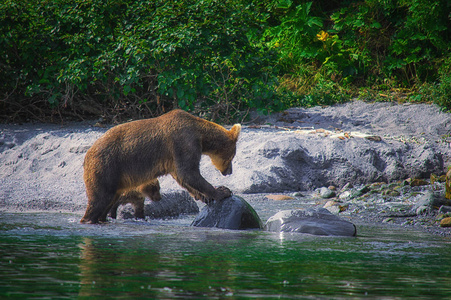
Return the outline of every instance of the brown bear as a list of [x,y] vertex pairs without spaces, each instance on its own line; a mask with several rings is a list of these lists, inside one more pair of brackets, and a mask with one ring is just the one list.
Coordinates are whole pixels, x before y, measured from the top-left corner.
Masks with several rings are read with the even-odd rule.
[[221,200],[231,196],[231,191],[223,186],[215,188],[201,176],[199,166],[201,155],[205,154],[209,156],[214,166],[224,175],[232,174],[232,161],[236,152],[236,145],[242,126],[236,123],[229,131],[217,124],[191,115],[181,110],[174,110],[156,118],[134,121],[113,127],[97,140],[87,152],[84,162],[84,178],[88,200],[88,204],[85,214],[81,220],[82,223],[92,223],[105,222],[108,213],[117,202],[120,196],[127,197],[126,193],[133,193],[137,191],[156,201],[160,200],[158,177],[169,174],[196,199],[202,200],[207,203],[212,200]]

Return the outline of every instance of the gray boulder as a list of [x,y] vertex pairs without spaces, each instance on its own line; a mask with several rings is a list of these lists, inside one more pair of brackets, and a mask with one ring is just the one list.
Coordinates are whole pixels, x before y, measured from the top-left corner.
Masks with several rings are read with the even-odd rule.
[[323,187],[317,190],[321,198],[326,199],[328,199],[336,196],[336,195],[335,191],[331,190],[330,189],[326,187]]
[[[199,207],[189,193],[185,191],[181,190],[182,191],[175,191],[162,194],[162,199],[159,201],[150,201],[150,203],[144,205],[144,215],[151,219],[160,219],[175,218],[185,214],[195,214],[199,213]],[[118,211],[118,215],[120,218],[127,219],[134,218],[133,209],[131,205],[127,205],[119,208]]]
[[214,201],[203,208],[191,225],[198,227],[214,227],[218,228],[239,230],[248,229],[262,229],[263,225],[261,220],[255,210],[242,198],[235,195],[220,201]]
[[275,232],[290,232],[305,233],[314,235],[337,236],[356,236],[356,228],[354,224],[343,220],[329,212],[328,209],[320,208],[318,209],[294,210],[287,210],[278,212],[277,214],[269,218],[264,228],[265,230]]
[[425,214],[433,210],[433,209],[437,209],[444,205],[450,205],[451,201],[445,198],[442,194],[438,193],[434,193],[433,191],[426,191],[417,201],[415,205],[414,204],[413,209],[417,215]]

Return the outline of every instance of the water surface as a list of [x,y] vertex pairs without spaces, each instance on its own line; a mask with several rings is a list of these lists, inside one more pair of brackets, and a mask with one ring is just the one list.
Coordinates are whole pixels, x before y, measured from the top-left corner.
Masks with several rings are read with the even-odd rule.
[[240,299],[244,298],[275,299],[304,299],[311,298],[334,299],[383,298],[387,299],[424,298],[451,298],[451,247],[450,239],[401,228],[358,226],[358,238],[317,237],[299,234],[277,234],[259,231],[238,231],[196,228],[189,227],[192,217],[163,221],[117,221],[102,225],[84,225],[77,223],[81,216],[69,214],[43,213],[28,213],[22,214],[0,213],[0,298],[35,299],[94,298],[155,299]]

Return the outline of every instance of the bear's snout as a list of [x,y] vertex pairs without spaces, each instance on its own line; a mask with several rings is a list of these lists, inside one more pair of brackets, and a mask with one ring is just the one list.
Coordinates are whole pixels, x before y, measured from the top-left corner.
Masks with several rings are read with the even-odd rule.
[[222,175],[225,176],[232,174],[232,164],[230,164],[225,171],[222,172]]

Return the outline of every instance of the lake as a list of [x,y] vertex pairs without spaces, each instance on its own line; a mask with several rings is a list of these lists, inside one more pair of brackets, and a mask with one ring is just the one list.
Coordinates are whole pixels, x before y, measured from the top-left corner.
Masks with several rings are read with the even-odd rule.
[[240,299],[248,298],[263,299],[360,299],[451,298],[451,241],[449,237],[436,236],[406,228],[383,226],[358,226],[357,238],[339,237],[321,237],[298,234],[282,234],[259,231],[237,231],[189,227],[193,216],[170,220],[130,221],[120,220],[101,225],[84,225],[77,223],[82,215],[57,213],[0,213],[0,299],[97,299],[119,298],[128,299]]

